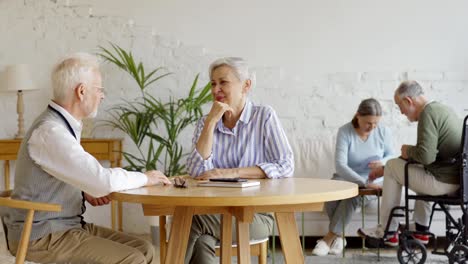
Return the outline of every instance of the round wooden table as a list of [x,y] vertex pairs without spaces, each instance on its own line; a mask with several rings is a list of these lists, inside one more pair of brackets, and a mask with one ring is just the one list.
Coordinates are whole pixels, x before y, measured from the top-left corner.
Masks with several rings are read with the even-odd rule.
[[[238,264],[250,263],[249,230],[249,225],[253,220],[254,213],[265,212],[274,212],[286,263],[303,263],[304,259],[297,229],[294,213],[306,211],[318,211],[322,210],[324,202],[349,198],[358,195],[358,185],[349,182],[307,178],[287,178],[285,179],[268,179],[260,180],[260,186],[243,188],[197,187],[195,180],[189,180],[189,188],[176,188],[172,186],[154,186],[112,193],[111,198],[118,201],[142,204],[145,216],[152,216],[173,215],[173,220],[167,252],[164,263],[183,263],[193,215],[198,214],[222,214],[222,224],[221,259],[222,263],[230,263],[232,237],[231,232],[232,216],[237,218]],[[161,243],[161,251],[164,251],[163,243]]]

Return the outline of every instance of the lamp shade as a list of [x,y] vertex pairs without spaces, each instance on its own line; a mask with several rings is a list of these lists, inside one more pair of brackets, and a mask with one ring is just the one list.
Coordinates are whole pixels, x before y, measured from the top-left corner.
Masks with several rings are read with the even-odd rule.
[[5,91],[16,91],[33,90],[37,89],[33,84],[30,73],[28,65],[24,64],[18,64],[14,65],[7,65],[2,75],[0,86],[0,90]]

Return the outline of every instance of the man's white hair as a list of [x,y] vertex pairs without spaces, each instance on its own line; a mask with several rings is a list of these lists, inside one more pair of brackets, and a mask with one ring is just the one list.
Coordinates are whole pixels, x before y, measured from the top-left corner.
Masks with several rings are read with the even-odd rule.
[[412,80],[407,80],[409,81],[405,81],[400,84],[396,91],[396,95],[401,99],[405,97],[409,97],[414,98],[424,94],[423,90],[420,84],[416,81]]
[[51,79],[53,91],[53,98],[58,102],[63,102],[69,99],[73,92],[73,89],[77,87],[81,83],[86,85],[90,85],[95,72],[99,70],[99,63],[96,57],[87,53],[82,52],[78,53],[72,54],[64,58],[54,67],[51,75]]

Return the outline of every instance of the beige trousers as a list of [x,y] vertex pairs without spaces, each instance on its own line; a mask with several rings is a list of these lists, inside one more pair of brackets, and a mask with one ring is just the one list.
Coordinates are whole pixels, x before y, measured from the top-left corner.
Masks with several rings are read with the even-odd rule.
[[[82,228],[75,228],[62,232],[58,232],[50,234],[29,243],[26,259],[30,261],[41,263],[56,263],[117,264],[143,264],[152,263],[154,256],[154,247],[150,242],[127,234],[91,224],[87,224]],[[19,243],[14,241],[9,241],[10,252],[15,255]]]
[[[383,227],[385,228],[392,208],[400,205],[400,203],[402,192],[402,186],[404,186],[404,168],[407,161],[397,158],[388,161],[385,166],[384,177],[381,217]],[[459,189],[459,185],[440,182],[429,172],[424,169],[421,165],[410,165],[408,183],[410,189],[420,195],[443,195],[453,193]],[[431,203],[425,201],[417,200],[415,202],[413,220],[419,224],[426,226],[428,226],[432,207]],[[393,217],[389,227],[389,231],[396,231],[398,227],[398,219]]]

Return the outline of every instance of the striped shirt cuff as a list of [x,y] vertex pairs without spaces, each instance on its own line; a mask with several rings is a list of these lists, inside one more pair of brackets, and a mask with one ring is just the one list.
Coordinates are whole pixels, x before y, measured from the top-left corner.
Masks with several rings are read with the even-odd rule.
[[256,165],[263,170],[266,175],[266,177],[271,179],[280,178],[291,177],[293,173],[293,168],[289,167],[291,166],[283,167],[279,164],[273,163],[261,163]]
[[195,177],[196,177],[202,174],[206,171],[213,169],[214,169],[213,160],[213,154],[211,153],[209,157],[205,160],[195,148],[191,154],[189,167],[188,169],[190,176]]

